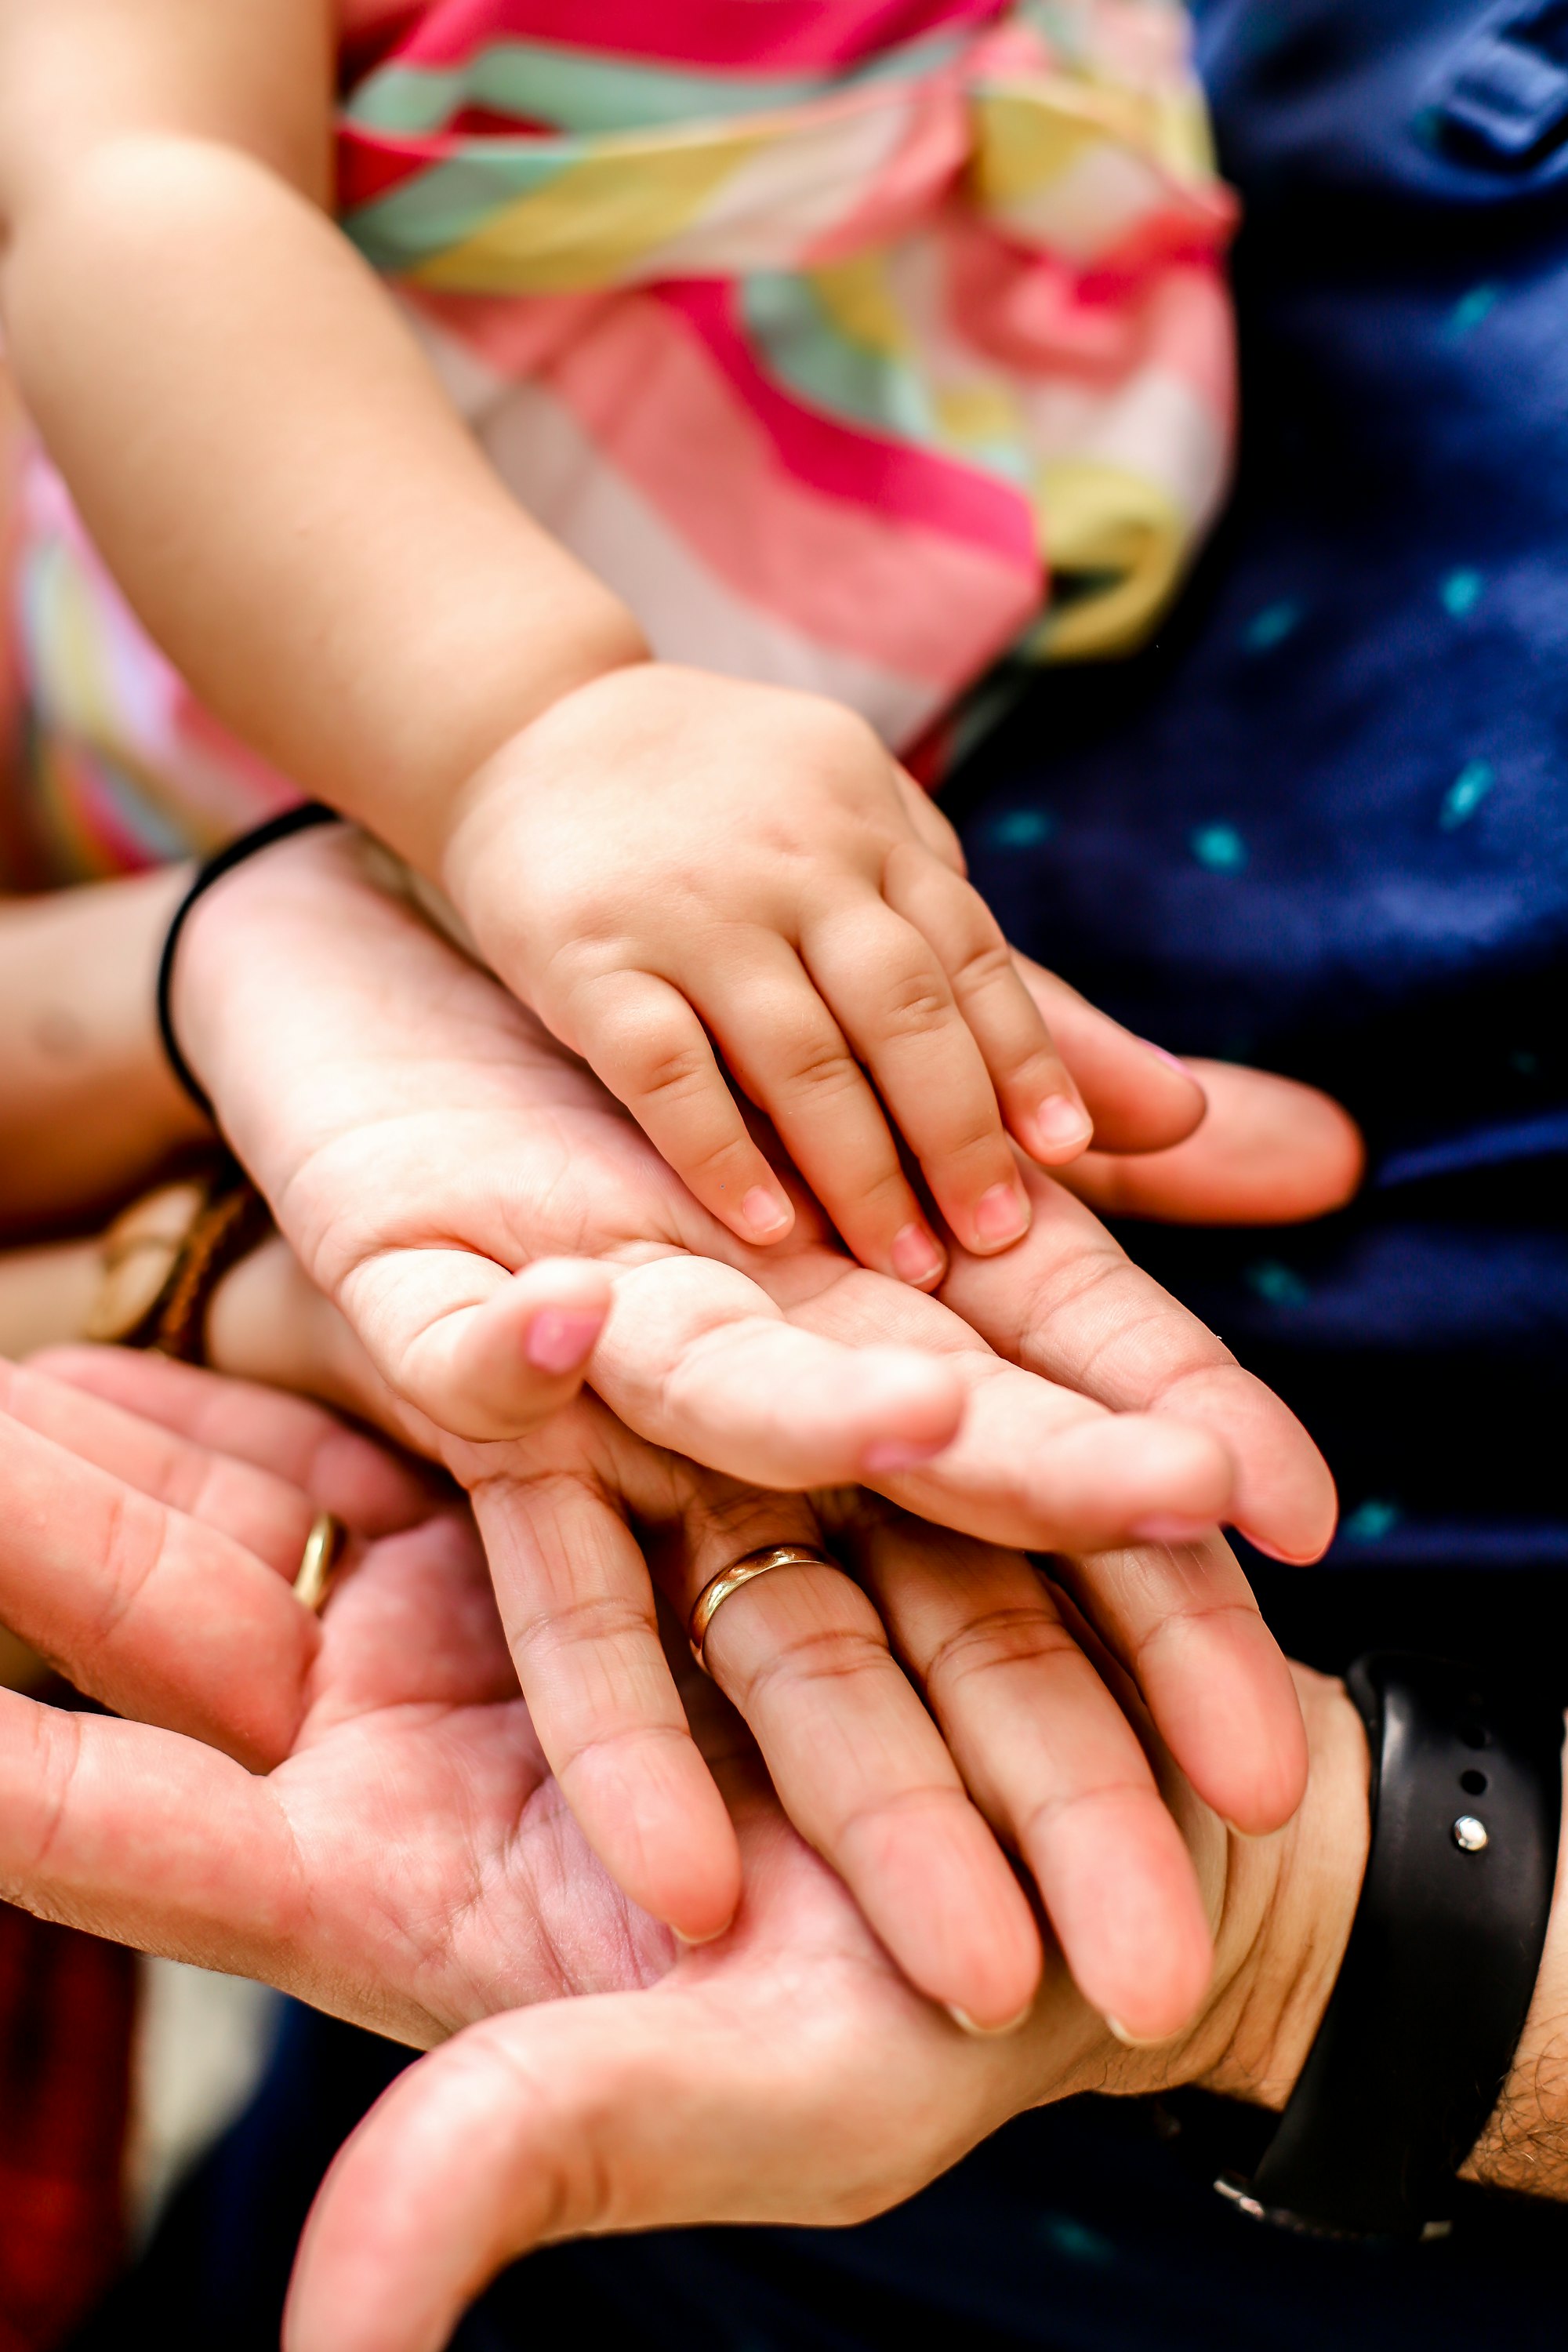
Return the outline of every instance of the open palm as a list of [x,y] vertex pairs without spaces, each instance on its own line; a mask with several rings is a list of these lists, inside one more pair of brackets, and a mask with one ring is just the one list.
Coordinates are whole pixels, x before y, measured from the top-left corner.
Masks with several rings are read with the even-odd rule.
[[[1121,2050],[1055,1968],[1024,2031],[999,2042],[965,2036],[910,1989],[833,1872],[791,1831],[736,1719],[705,1684],[690,1692],[698,1731],[730,1805],[744,1860],[745,1897],[731,1932],[701,1951],[685,1950],[623,1898],[585,1846],[531,1737],[467,1517],[365,1442],[304,1403],[135,1359],[156,1423],[26,1370],[5,1372],[0,1455],[14,1507],[0,1529],[0,1612],[126,1720],[67,1713],[0,1695],[0,1877],[13,1900],[142,1947],[262,1979],[419,2046],[457,2039],[398,2084],[341,2158],[309,2239],[288,2337],[293,2352],[435,2352],[466,2299],[510,2256],[550,2236],[701,2220],[851,2221],[908,2194],[1018,2108],[1093,2083],[1136,2086],[1200,2063],[1202,2039],[1153,2056]],[[361,1530],[320,1623],[301,1609],[286,1580],[314,1510],[333,1507]]]

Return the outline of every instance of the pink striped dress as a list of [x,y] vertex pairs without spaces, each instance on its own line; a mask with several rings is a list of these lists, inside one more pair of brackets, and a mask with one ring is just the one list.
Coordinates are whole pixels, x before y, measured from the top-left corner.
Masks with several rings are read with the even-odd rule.
[[[1233,350],[1222,263],[1233,205],[1215,175],[1177,0],[343,0],[340,222],[386,282],[497,470],[519,499],[629,604],[661,656],[832,694],[934,767],[985,708],[984,683],[1005,660],[1110,656],[1135,644],[1162,611],[1224,492],[1233,427]],[[56,872],[103,872],[204,847],[289,799],[292,791],[203,711],[117,595],[41,450],[26,466],[14,576],[35,827]]]

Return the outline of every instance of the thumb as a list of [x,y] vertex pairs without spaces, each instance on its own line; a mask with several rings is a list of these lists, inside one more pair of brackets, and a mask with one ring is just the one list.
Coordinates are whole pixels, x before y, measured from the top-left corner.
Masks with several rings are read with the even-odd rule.
[[1319,1090],[1266,1071],[1217,1062],[1195,1061],[1189,1065],[1208,1099],[1208,1114],[1194,1134],[1173,1147],[1132,1158],[1091,1150],[1069,1166],[1052,1170],[1052,1177],[1103,1214],[1139,1216],[1182,1223],[1280,1224],[1317,1217],[1346,1204],[1359,1187],[1365,1160],[1361,1134],[1347,1112]]
[[833,2220],[871,2209],[847,2179],[841,2190],[824,2176],[856,2159],[829,2129],[826,2085],[848,2074],[852,2054],[830,2031],[806,2065],[797,2042],[793,2068],[779,2054],[789,2040],[697,1995],[660,1990],[576,1998],[485,2021],[415,2065],[393,2085],[340,2153],[319,2195],[300,2244],[285,2318],[283,2352],[440,2352],[468,2305],[505,2264],[542,2243],[569,2236],[715,2221]]

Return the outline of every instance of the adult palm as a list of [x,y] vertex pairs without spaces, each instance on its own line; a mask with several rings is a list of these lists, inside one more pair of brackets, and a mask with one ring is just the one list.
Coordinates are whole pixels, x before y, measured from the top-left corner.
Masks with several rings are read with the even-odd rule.
[[[795,1234],[772,1251],[747,1247],[700,1210],[610,1096],[494,983],[373,880],[352,840],[312,835],[245,866],[203,901],[188,929],[175,982],[183,1044],[303,1265],[342,1311],[390,1388],[445,1435],[503,1440],[534,1417],[536,1399],[512,1331],[519,1270],[560,1255],[598,1261],[612,1272],[615,1302],[590,1374],[605,1403],[641,1435],[733,1475],[787,1488],[864,1476],[910,1509],[992,1540],[1082,1552],[1173,1522],[1194,1527],[1228,1516],[1270,1552],[1302,1560],[1321,1552],[1332,1526],[1333,1492],[1321,1459],[1293,1416],[1201,1325],[1134,1266],[1086,1207],[1049,1178],[1030,1177],[1036,1223],[1023,1244],[990,1261],[955,1254],[940,1301],[858,1266],[803,1197]],[[1136,1096],[1154,1059],[1044,974],[1035,974],[1105,1129],[1137,1134]],[[1313,1164],[1325,1129],[1321,1098],[1270,1082],[1290,1107],[1279,1163]],[[1329,1113],[1330,1160],[1344,1124]]]
[[[9,1898],[145,1948],[266,1979],[419,2046],[458,2038],[395,2088],[341,2162],[309,2238],[288,2336],[292,2352],[435,2352],[465,2299],[512,2252],[574,2231],[704,2220],[849,2221],[905,2196],[1018,2108],[1093,2083],[1141,2088],[1212,2063],[1229,2029],[1218,2000],[1192,2037],[1156,2056],[1122,2050],[1056,1969],[1026,2030],[1002,2042],[966,2036],[911,1991],[836,1877],[791,1831],[733,1718],[706,1685],[694,1693],[695,1720],[731,1806],[745,1859],[745,1903],[721,1943],[688,1952],[625,1900],[586,1849],[531,1738],[467,1516],[310,1405],[141,1360],[126,1367],[159,1425],[27,1372],[7,1374],[0,1446],[13,1506],[0,1529],[0,1610],[88,1690],[134,1720],[80,1715],[0,1694],[0,1877]],[[361,1529],[321,1622],[301,1610],[286,1579],[317,1507],[336,1507]],[[1224,1832],[1194,1807],[1188,1822],[1216,1913],[1226,1884]],[[1227,1934],[1217,1984],[1229,1996],[1246,1944],[1246,1923]]]
[[[616,1301],[590,1376],[621,1423],[668,1451],[778,1489],[861,1478],[913,1512],[993,1541],[1046,1548],[1101,1639],[1131,1673],[1179,1764],[1207,1801],[1247,1829],[1276,1827],[1299,1800],[1305,1751],[1291,1685],[1231,1556],[1202,1526],[1230,1507],[1238,1471],[1279,1549],[1321,1544],[1332,1509],[1326,1472],[1294,1419],[1126,1258],[1081,1203],[1041,1178],[1034,1233],[1005,1262],[955,1261],[947,1290],[970,1317],[854,1265],[808,1210],[782,1250],[748,1250],[697,1206],[616,1105],[500,990],[369,877],[347,841],[293,843],[232,877],[198,910],[178,973],[181,1032],[232,1136],[331,1310],[293,1296],[258,1350],[232,1297],[212,1332],[217,1360],[365,1408],[444,1461],[473,1493],[491,1560],[511,1579],[514,1648],[548,1752],[556,1759],[635,1753],[648,1769],[572,1781],[597,1848],[649,1906],[693,1934],[721,1926],[738,1878],[676,1885],[640,1867],[653,1847],[679,1858],[694,1843],[700,1792],[658,1769],[682,1721],[647,1622],[631,1626],[633,1585],[600,1572],[626,1541],[593,1453],[562,1458],[558,1433],[516,1434],[531,1412],[508,1381],[506,1336],[529,1263],[564,1250],[608,1268]],[[1127,1822],[1106,1814],[1055,1880],[1054,1918],[1079,1965],[1076,1919],[1118,1966],[1084,1971],[1108,2006],[1135,2000],[1143,2031],[1169,2030],[1194,1993],[1188,1898]],[[1115,1699],[1095,1677],[1078,1757],[1053,1795],[1059,1807],[1099,1793],[1101,1759],[1124,1728]],[[987,1671],[1039,1632],[1032,1601],[999,1601],[980,1649]],[[1077,1386],[1021,1369],[976,1334],[986,1322],[1014,1354],[1069,1358]],[[538,1497],[573,1494],[571,1540],[540,1546]],[[781,1500],[775,1526],[750,1511],[744,1542],[811,1539]],[[966,1407],[957,1441],[917,1466],[895,1467],[889,1446],[944,1436]],[[1114,1412],[1094,1394],[1136,1382],[1165,1412]],[[779,1601],[777,1588],[727,1605],[725,1635]],[[863,1654],[843,1613],[833,1627],[839,1650]]]

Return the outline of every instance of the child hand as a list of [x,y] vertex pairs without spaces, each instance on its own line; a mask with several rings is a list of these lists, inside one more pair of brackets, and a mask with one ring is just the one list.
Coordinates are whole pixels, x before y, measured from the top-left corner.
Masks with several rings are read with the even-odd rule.
[[965,1249],[986,1255],[1005,1248],[1026,1231],[1030,1212],[1008,1138],[1046,1166],[1071,1160],[1090,1140],[1091,1122],[992,916],[964,878],[952,830],[858,717],[824,698],[657,665],[616,670],[567,696],[499,751],[467,788],[447,836],[442,877],[485,960],[624,1103],[699,1201],[745,1242],[775,1243],[795,1223],[787,1191],[753,1139],[718,1061],[768,1118],[850,1248],[865,1265],[926,1289],[941,1279],[946,1258],[900,1159],[900,1138],[918,1162],[940,1213]]

